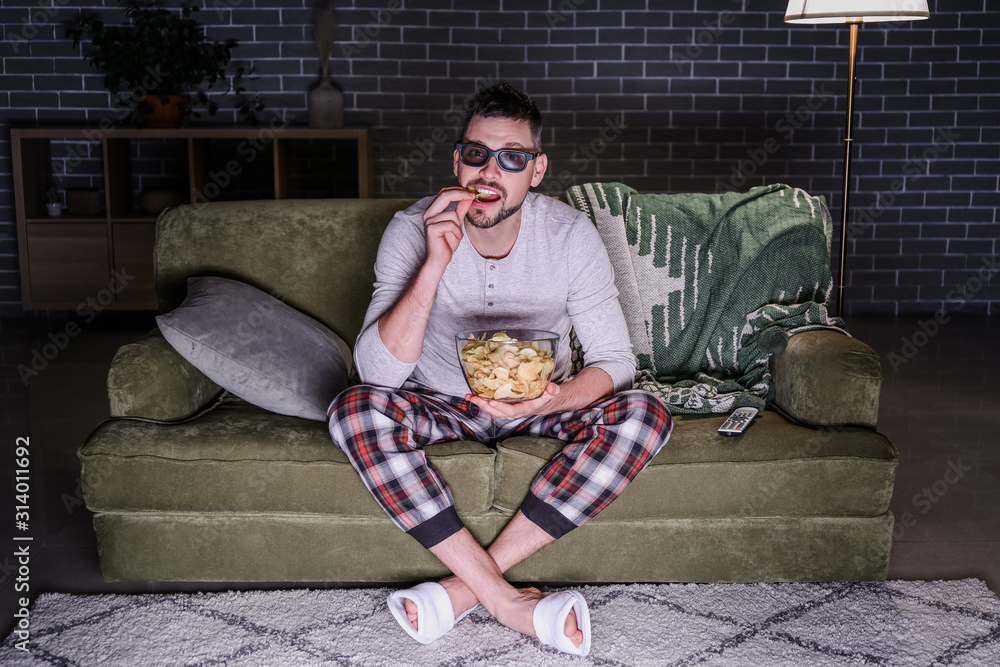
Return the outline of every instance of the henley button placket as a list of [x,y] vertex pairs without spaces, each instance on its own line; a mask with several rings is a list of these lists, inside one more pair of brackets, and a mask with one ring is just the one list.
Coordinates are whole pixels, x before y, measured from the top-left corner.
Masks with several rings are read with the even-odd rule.
[[[490,264],[489,266],[489,270],[493,272],[496,268],[496,264]],[[493,307],[494,304],[493,301],[488,301],[487,304],[488,307]],[[494,284],[490,283],[488,286],[489,291],[494,289]]]

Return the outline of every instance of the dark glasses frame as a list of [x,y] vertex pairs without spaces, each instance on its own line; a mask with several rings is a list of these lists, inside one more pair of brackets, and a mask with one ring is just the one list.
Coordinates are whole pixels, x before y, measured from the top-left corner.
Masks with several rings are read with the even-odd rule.
[[[481,168],[487,165],[491,158],[495,158],[500,169],[513,173],[518,173],[524,171],[527,167],[529,162],[537,158],[542,152],[533,153],[526,151],[506,148],[495,151],[487,147],[477,143],[470,143],[456,142],[455,148],[458,152],[460,162],[467,166],[475,168]],[[519,169],[512,169],[504,166],[499,156],[504,153],[512,153],[527,156],[524,166]],[[481,149],[488,154],[486,160],[479,164],[471,164],[465,160],[462,149],[469,146]]]

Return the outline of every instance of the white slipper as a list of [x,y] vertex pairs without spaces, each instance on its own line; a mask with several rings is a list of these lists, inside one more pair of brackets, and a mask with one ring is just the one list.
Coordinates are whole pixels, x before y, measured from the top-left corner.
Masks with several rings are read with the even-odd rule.
[[[451,600],[445,588],[437,582],[424,582],[412,588],[393,592],[388,598],[387,602],[392,615],[403,629],[412,637],[422,644],[428,644],[438,639],[452,629],[455,624],[476,608],[474,607],[465,612],[456,621]],[[405,599],[413,600],[417,607],[419,630],[414,629],[407,617],[405,605]]]
[[[589,610],[585,599],[582,594],[576,591],[562,591],[545,595],[536,605],[533,612],[533,626],[538,640],[544,644],[553,646],[563,652],[587,657],[591,646],[591,628]],[[583,640],[580,646],[576,646],[570,638],[565,635],[565,623],[570,611],[575,611],[578,629],[583,633]]]

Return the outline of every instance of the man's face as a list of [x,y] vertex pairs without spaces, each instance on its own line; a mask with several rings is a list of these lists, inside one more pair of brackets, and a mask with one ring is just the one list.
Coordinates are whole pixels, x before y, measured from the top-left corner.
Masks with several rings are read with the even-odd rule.
[[[547,157],[543,154],[528,162],[527,166],[521,173],[502,170],[493,156],[482,167],[471,167],[461,163],[457,149],[454,154],[454,170],[460,184],[464,187],[474,186],[494,191],[501,196],[496,202],[475,201],[466,216],[466,222],[485,230],[518,213],[530,187],[537,186],[543,178],[547,164]],[[506,148],[535,153],[537,149],[532,140],[529,122],[500,118],[487,118],[475,116],[470,121],[462,142],[479,144],[495,151]]]

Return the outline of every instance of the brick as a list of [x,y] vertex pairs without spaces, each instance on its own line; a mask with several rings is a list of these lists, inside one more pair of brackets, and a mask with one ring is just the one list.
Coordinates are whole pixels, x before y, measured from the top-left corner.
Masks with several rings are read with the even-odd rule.
[[958,207],[949,209],[948,218],[949,222],[958,223],[993,223],[995,216],[995,210],[990,208],[970,208]]
[[587,29],[564,29],[558,28],[551,31],[550,36],[550,43],[555,44],[572,44],[576,45],[597,43],[597,30],[589,28]]
[[[421,44],[379,44],[377,54],[379,58],[390,60],[433,60],[440,59],[434,57],[433,53],[429,54],[427,45]],[[474,53],[474,47],[451,47],[460,53],[465,52]],[[366,57],[374,57],[376,53],[369,51],[365,51],[363,55]]]
[[[581,94],[618,95],[622,93],[622,85],[620,79],[600,78],[592,78],[588,79],[577,79],[574,83],[574,91]],[[628,92],[637,92],[635,91],[625,91]]]
[[[258,25],[246,36],[238,36],[234,34],[232,36],[238,39],[242,42],[261,41],[283,41],[287,40],[300,41],[312,40],[312,31],[310,30],[307,35],[304,26],[292,26]],[[226,35],[223,39],[230,35]]]
[[571,46],[547,46],[529,45],[527,49],[526,56],[527,61],[534,62],[573,61],[575,58],[575,49]]
[[443,80],[433,78],[442,75],[442,67],[440,63],[433,62],[409,61],[404,61],[400,63],[400,75],[405,76],[427,78],[429,89],[433,93],[436,84]]
[[1000,208],[1000,192],[994,191],[971,192],[972,200],[972,206]]
[[547,22],[543,25],[528,25],[528,18],[529,14],[523,12],[507,10],[500,12],[478,12],[478,24],[480,27],[519,28],[529,27],[530,28],[543,28],[547,30],[551,27]]
[[[526,64],[521,62],[512,61],[498,63],[498,77],[510,81],[511,83],[523,89],[527,86],[526,81],[530,79],[544,79],[546,76],[546,65],[543,63],[530,63]],[[546,95],[551,94],[547,90],[543,93]],[[536,90],[536,95],[543,94]]]
[[613,112],[645,109],[645,102],[641,96],[615,95],[603,95],[598,97],[598,109]]
[[620,45],[575,45],[576,59],[583,61],[618,61],[623,59],[624,47]]
[[646,31],[642,28],[599,28],[597,32],[598,43],[623,44],[646,44]]
[[571,28],[575,27],[575,12],[571,11],[559,11],[557,8],[552,11],[540,12],[530,12],[523,14],[526,27],[533,28],[555,29],[562,28]]
[[958,254],[980,257],[984,257],[992,255],[994,251],[994,245],[992,240],[986,239],[972,239],[968,240],[956,239],[950,239],[948,242],[948,252]]
[[748,87],[753,87],[760,86],[761,90],[763,89],[763,82],[757,81],[739,81],[739,63],[718,63],[695,61],[693,64],[693,75],[697,78],[730,79],[730,81],[720,81],[720,92],[726,92],[721,89],[723,83],[729,85],[744,85]]
[[519,62],[524,62],[526,53],[525,47],[521,46],[480,46],[476,48],[478,59],[482,61],[496,61]]
[[398,77],[400,61],[385,59],[366,59],[358,58],[351,61],[351,74],[355,76],[386,77]]
[[658,13],[653,11],[642,12],[641,16],[648,17],[647,21],[634,24],[626,24],[625,20],[626,12],[609,10],[598,11],[581,11],[575,12],[573,16],[575,27],[600,27],[605,28],[622,27],[626,25],[635,25],[644,26],[658,24],[653,22],[658,20],[650,15]]
[[967,234],[969,239],[1000,239],[1000,227],[994,222],[988,222],[985,224],[969,224],[967,227]]
[[[496,64],[469,62],[448,62],[448,74],[451,78],[458,79],[465,79],[474,80],[479,77],[491,78],[496,78]],[[467,86],[467,91],[472,91],[471,86]]]
[[549,32],[544,30],[520,29],[504,29],[501,34],[499,43],[507,45],[525,45],[530,47],[540,44],[545,44],[548,38]]
[[549,63],[547,68],[548,76],[558,78],[566,78],[589,77],[594,75],[594,64],[591,63],[579,62],[564,63],[559,62],[555,63]]

